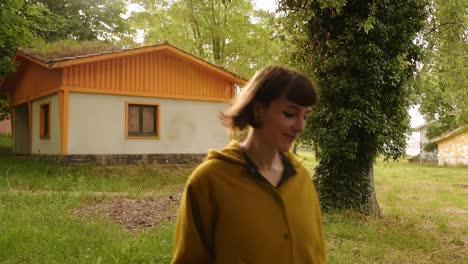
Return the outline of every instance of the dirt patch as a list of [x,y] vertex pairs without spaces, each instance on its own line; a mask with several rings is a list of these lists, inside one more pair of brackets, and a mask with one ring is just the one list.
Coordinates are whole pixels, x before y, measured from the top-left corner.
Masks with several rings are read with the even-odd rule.
[[130,231],[138,231],[144,229],[150,228],[164,221],[171,221],[176,218],[177,210],[180,201],[181,193],[176,193],[178,194],[160,198],[146,198],[142,199],[118,198],[106,199],[101,201],[97,200],[83,204],[80,208],[73,209],[72,214],[81,218],[86,218],[103,215],[113,221],[122,225]]
[[463,215],[468,213],[468,211],[463,210],[463,209],[452,207],[448,207],[444,210],[446,213],[457,214]]

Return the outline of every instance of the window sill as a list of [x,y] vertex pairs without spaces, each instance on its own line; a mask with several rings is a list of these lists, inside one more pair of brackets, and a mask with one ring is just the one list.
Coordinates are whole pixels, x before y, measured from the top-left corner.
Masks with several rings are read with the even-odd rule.
[[160,139],[160,137],[158,136],[128,136],[127,134],[126,139]]

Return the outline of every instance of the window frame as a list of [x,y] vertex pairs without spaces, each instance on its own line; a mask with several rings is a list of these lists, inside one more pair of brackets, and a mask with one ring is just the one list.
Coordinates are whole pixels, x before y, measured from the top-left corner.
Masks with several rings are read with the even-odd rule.
[[[51,102],[46,102],[48,103],[44,103],[40,104],[39,109],[39,133],[40,139],[50,139],[51,137]],[[47,107],[47,113],[48,111],[47,118],[47,131],[45,131],[45,127],[46,127],[44,123],[46,119],[45,118],[46,116],[44,112],[45,112],[45,107]]]
[[[125,135],[127,139],[159,139],[160,137],[160,104],[158,103],[140,102],[126,102],[125,113]],[[133,135],[129,133],[129,106],[133,106],[132,105],[144,107],[147,106],[151,106],[155,108],[155,112],[154,117],[155,118],[154,123],[156,127],[155,130],[156,135],[146,135],[142,134],[138,135]]]

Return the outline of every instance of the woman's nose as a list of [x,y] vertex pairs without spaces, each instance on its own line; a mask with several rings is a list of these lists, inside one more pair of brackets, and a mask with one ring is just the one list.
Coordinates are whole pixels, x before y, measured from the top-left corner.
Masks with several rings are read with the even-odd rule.
[[296,127],[295,127],[298,133],[302,133],[303,132],[305,128],[306,120],[303,118],[298,118],[298,121],[296,123]]

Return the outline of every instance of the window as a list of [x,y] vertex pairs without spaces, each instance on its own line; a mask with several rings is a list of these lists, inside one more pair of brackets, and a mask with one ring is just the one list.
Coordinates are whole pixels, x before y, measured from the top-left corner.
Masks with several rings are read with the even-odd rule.
[[40,105],[40,138],[45,139],[46,139],[50,138],[50,104],[48,103],[49,104],[44,104]]
[[159,104],[139,103],[127,103],[126,116],[126,134],[127,138],[159,138]]

